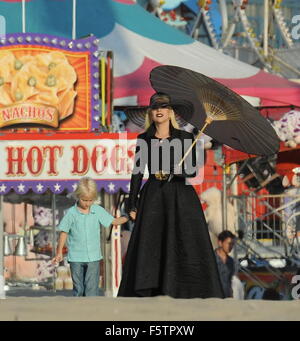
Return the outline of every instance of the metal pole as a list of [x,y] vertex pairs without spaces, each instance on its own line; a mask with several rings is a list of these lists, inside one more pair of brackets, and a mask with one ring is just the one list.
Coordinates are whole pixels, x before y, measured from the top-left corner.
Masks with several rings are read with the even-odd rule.
[[228,28],[228,16],[226,0],[219,0],[219,8],[221,13],[222,21],[222,38],[224,38]]
[[[56,252],[56,198],[55,193],[52,193],[52,260],[55,256]],[[53,274],[53,291],[56,292],[56,272],[54,269]]]
[[190,33],[190,36],[194,38],[196,38],[195,36],[195,32],[200,23],[201,17],[202,19],[202,13],[200,8],[194,24]]
[[[234,229],[235,233],[236,234],[239,229],[238,222],[238,215],[239,217],[238,210],[238,199],[239,201],[238,194],[238,188],[237,175],[236,177],[237,171],[237,166],[238,165],[234,164],[230,166],[231,172],[233,175],[234,180],[232,181],[231,182],[231,186],[229,183],[229,189],[231,190],[230,194],[232,194],[234,211],[235,213]],[[234,262],[235,266],[234,268],[235,270],[235,275],[239,272],[240,268],[240,265],[238,259],[238,254],[236,244],[233,249]],[[232,226],[229,227],[232,229]]]
[[[15,251],[13,253],[13,267],[12,276],[11,276],[14,282],[16,281],[17,275],[16,276],[17,268],[16,252],[16,248],[18,239],[16,239],[15,238],[13,247]],[[17,235],[16,226],[16,210],[15,203],[13,203],[12,206],[12,220],[13,234],[16,235]]]
[[235,164],[234,163],[231,167],[232,172],[234,175],[234,179],[231,186],[230,187],[232,190],[233,197],[233,201],[234,211],[236,215],[235,218],[235,231],[236,233],[238,229],[239,231],[239,215],[238,194],[238,188],[237,175],[236,177],[237,171],[237,165]]
[[263,45],[264,57],[266,58],[268,55],[268,39],[269,21],[269,0],[264,0],[264,26]]
[[26,13],[25,8],[26,4],[25,0],[22,0],[22,33],[26,33]]
[[290,70],[298,75],[300,75],[300,74],[299,70],[282,60],[281,58],[273,54],[272,57],[274,59],[283,65]]
[[222,48],[225,48],[228,44],[234,33],[236,27],[236,23],[231,23],[231,25],[230,25],[228,30],[225,36],[225,32],[224,35],[223,41]]
[[73,4],[72,17],[72,39],[75,40],[76,38],[76,0],[73,0]]
[[5,299],[5,293],[4,286],[5,282],[4,277],[4,259],[3,240],[4,225],[3,222],[3,197],[4,196],[0,195],[0,299]]
[[[111,270],[112,266],[111,253],[111,241],[107,242],[106,241],[105,257],[104,261],[105,271],[105,296],[109,297],[113,297],[112,288],[112,274]],[[112,206],[113,202],[112,201],[112,196],[104,191],[103,189],[103,197],[104,201],[102,206],[108,211],[109,211]],[[105,240],[107,240],[107,233],[110,232],[105,229],[105,230],[105,236],[106,236]]]
[[223,40],[222,48],[224,48],[227,46],[235,31],[236,25],[240,20],[239,12],[237,11],[235,11],[234,16],[231,23],[229,27],[228,28],[228,23],[227,25],[226,32],[225,29],[222,33],[222,42]]
[[223,164],[222,168],[223,174],[223,184],[222,203],[222,231],[227,230],[227,185],[226,172],[226,168],[225,159],[223,156]]

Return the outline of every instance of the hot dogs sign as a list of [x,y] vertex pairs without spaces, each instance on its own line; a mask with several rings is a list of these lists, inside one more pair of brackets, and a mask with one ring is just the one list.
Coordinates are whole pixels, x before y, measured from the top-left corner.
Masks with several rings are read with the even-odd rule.
[[61,131],[82,131],[89,132],[98,126],[99,108],[99,70],[97,46],[99,41],[92,37],[80,40],[71,40],[49,36],[33,34],[17,34],[8,36],[1,40],[0,49],[0,130],[15,128],[19,129],[23,127],[44,127]]
[[96,180],[99,188],[103,188],[110,193],[116,193],[121,187],[123,191],[128,191],[129,187],[130,175],[133,168],[133,158],[136,142],[134,136],[128,137],[126,133],[118,134],[112,138],[109,133],[92,138],[91,134],[89,139],[74,139],[66,138],[59,140],[52,137],[48,139],[14,141],[0,140],[0,154],[2,158],[2,162],[0,162],[0,195],[6,194],[12,189],[19,194],[25,194],[30,190],[38,194],[42,194],[49,189],[53,192],[58,194],[66,190],[73,191],[79,179],[83,176],[89,176]]

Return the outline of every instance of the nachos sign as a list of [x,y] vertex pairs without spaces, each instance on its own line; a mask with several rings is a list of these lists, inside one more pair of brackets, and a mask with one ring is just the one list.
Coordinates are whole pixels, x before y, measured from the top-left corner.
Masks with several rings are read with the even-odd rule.
[[35,128],[40,127],[68,132],[89,132],[98,126],[99,108],[99,84],[98,41],[92,37],[80,40],[71,40],[50,36],[34,34],[13,34],[1,39],[0,50],[0,130],[13,128],[19,131],[25,127]]

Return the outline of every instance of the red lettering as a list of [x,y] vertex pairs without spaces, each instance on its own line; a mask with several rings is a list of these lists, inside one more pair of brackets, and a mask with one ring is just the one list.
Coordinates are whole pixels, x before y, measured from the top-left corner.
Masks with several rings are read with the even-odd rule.
[[49,121],[53,121],[54,117],[54,113],[53,109],[49,108],[46,110],[46,119]]
[[[98,145],[94,147],[91,158],[92,167],[94,171],[98,174],[102,174],[105,170],[107,167],[108,162],[107,157],[107,148],[101,145]],[[99,155],[100,153],[100,157]]]
[[128,158],[127,159],[127,173],[132,173],[134,162],[134,158],[136,146],[136,144],[134,144],[130,146],[127,151]]
[[28,117],[31,118],[35,118],[36,114],[36,108],[33,106],[29,106],[28,109]]
[[[24,147],[6,147],[7,153],[8,171],[7,169],[6,175],[9,176],[24,176],[25,174],[23,169],[24,155],[23,157],[24,151]],[[15,173],[15,166],[17,167],[17,171]],[[14,155],[17,153],[17,156]]]
[[63,147],[61,146],[47,146],[43,148],[44,154],[45,155],[49,150],[49,170],[47,171],[48,175],[53,176],[54,176],[58,175],[57,166],[57,153],[60,158],[63,154]]
[[9,110],[5,109],[3,109],[2,112],[3,120],[6,121],[10,120],[10,114]]
[[28,169],[32,175],[39,175],[42,170],[44,161],[43,154],[41,150],[36,146],[34,146],[29,149],[26,160]]
[[112,167],[115,171],[117,174],[121,173],[125,171],[126,157],[125,146],[116,145],[112,150],[111,157],[111,163]]
[[84,146],[80,145],[78,146],[72,146],[73,152],[73,159],[72,157],[73,163],[73,170],[70,172],[75,175],[82,175],[86,174],[89,168],[89,158],[88,151]]

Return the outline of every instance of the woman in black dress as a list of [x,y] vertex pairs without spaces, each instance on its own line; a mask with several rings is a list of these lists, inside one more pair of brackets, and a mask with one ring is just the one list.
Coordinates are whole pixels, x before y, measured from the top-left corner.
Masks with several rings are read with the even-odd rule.
[[[180,169],[178,164],[187,149],[193,141],[193,135],[185,131],[179,130],[169,96],[162,94],[154,94],[150,100],[150,107],[146,116],[146,131],[138,136],[135,158],[135,165],[131,179],[130,192],[128,203],[128,211],[135,224],[128,247],[118,296],[125,296],[146,297],[160,295],[166,295],[176,298],[193,298],[224,297],[220,281],[215,258],[201,204],[193,186],[186,184],[186,178],[195,176],[195,170],[196,152],[194,147],[183,165]],[[146,164],[149,172],[149,178],[140,191]],[[174,148],[165,148],[169,144],[173,144]]]

